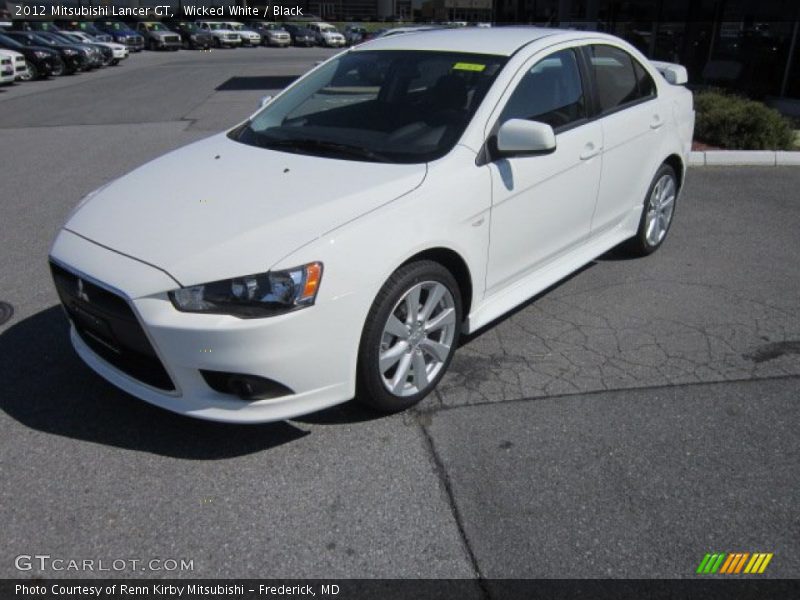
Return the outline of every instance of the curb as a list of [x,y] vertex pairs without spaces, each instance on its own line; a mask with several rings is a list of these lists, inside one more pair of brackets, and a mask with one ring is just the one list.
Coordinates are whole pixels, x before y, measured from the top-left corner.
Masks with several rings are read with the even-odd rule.
[[800,151],[730,151],[716,150],[714,151],[691,151],[689,158],[689,166],[800,166]]

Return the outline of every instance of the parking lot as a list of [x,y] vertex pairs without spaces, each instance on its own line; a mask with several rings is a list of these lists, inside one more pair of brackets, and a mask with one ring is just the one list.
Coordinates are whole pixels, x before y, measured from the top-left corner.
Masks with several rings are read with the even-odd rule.
[[[800,168],[708,168],[691,170],[668,242],[652,257],[630,261],[612,251],[500,321],[465,339],[438,391],[411,412],[385,418],[349,404],[288,422],[247,427],[201,422],[173,415],[130,397],[94,375],[73,353],[47,268],[48,245],[81,196],[146,161],[240,121],[255,110],[260,100],[332,53],[326,49],[256,49],[139,54],[113,69],[0,89],[0,233],[0,300],[14,305],[14,316],[0,328],[0,577],[85,577],[92,572],[17,571],[13,559],[20,554],[45,554],[67,559],[191,559],[194,570],[168,573],[178,577],[545,577],[692,577],[705,552],[774,552],[767,576],[788,578],[800,575],[800,439],[798,397],[800,378],[800,198]],[[164,571],[121,571],[110,575],[163,577]]]

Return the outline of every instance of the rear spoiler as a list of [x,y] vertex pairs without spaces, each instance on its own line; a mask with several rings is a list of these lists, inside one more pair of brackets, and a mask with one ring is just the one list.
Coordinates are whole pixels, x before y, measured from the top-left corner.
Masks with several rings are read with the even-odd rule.
[[656,68],[669,83],[675,85],[685,85],[688,81],[688,70],[683,66],[678,64],[658,61],[650,61],[652,65]]

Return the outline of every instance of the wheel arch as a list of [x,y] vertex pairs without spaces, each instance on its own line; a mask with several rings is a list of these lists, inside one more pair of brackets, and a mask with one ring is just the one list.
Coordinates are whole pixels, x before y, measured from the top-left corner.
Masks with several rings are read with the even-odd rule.
[[685,166],[682,158],[677,154],[670,154],[663,162],[663,164],[666,164],[673,168],[677,176],[678,180],[678,190],[682,187],[684,181],[685,173]]
[[439,263],[451,273],[458,283],[461,297],[463,310],[462,317],[465,320],[470,313],[473,296],[473,290],[472,277],[468,265],[461,255],[452,249],[444,247],[434,247],[422,251],[415,254],[404,261],[398,268],[410,263],[422,260],[430,260]]

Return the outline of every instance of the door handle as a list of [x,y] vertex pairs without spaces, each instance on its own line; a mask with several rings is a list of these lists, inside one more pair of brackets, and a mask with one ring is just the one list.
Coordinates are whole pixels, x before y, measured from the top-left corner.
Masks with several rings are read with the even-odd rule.
[[658,129],[664,125],[664,122],[660,116],[661,115],[654,115],[652,122],[651,120],[650,128],[654,130]]
[[602,150],[602,146],[596,145],[591,142],[586,145],[584,150],[580,156],[580,160],[588,160],[600,154]]

